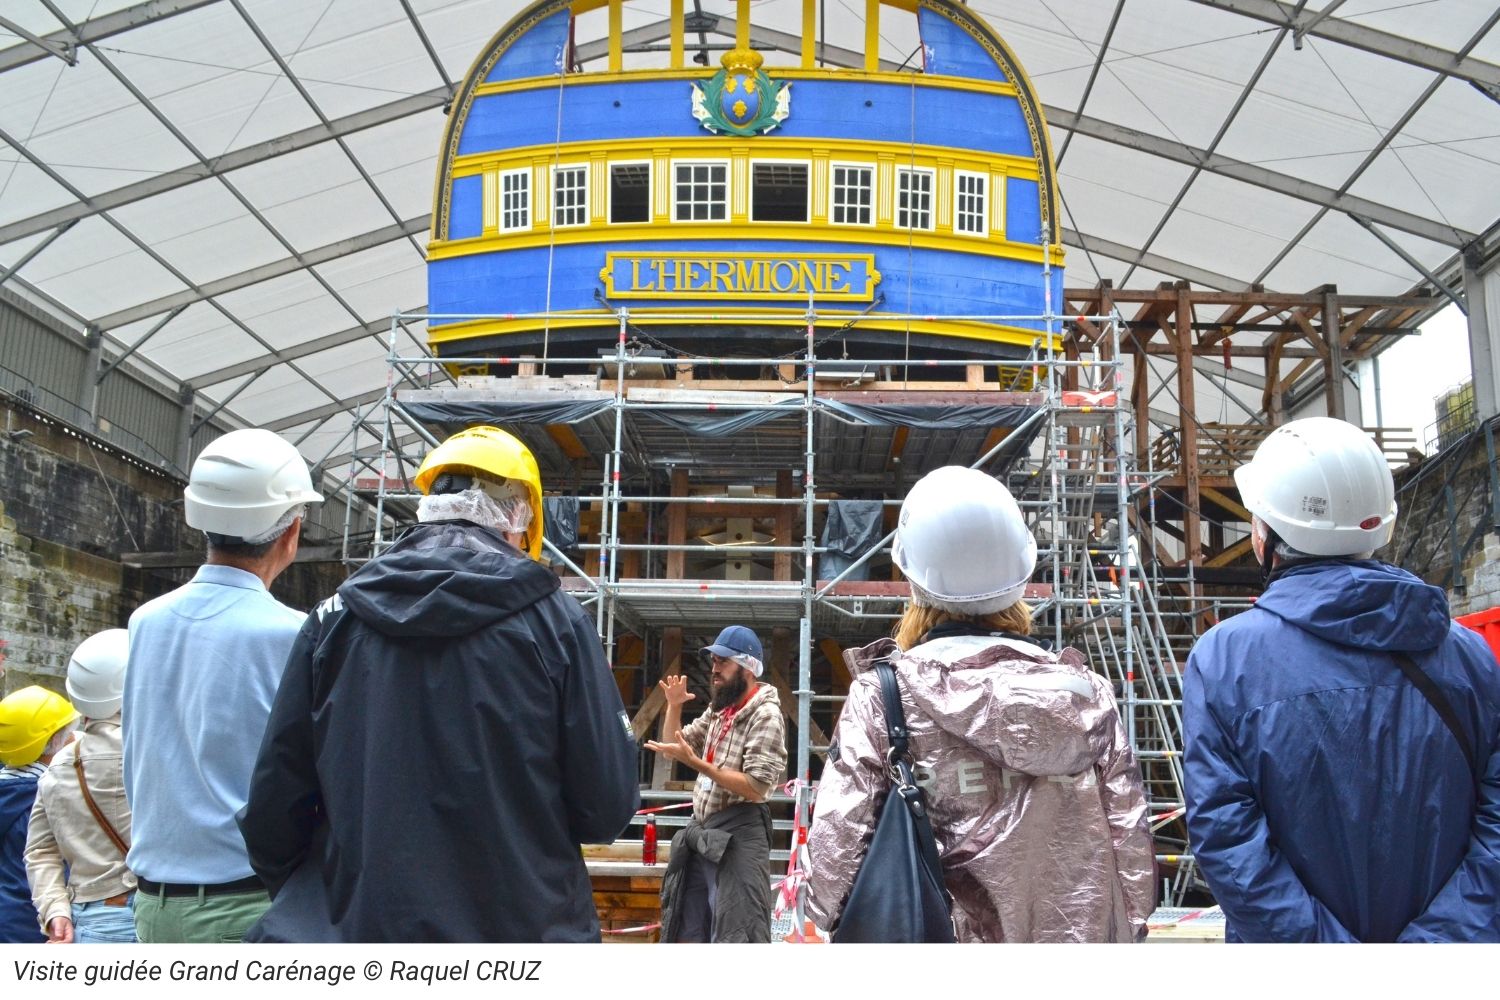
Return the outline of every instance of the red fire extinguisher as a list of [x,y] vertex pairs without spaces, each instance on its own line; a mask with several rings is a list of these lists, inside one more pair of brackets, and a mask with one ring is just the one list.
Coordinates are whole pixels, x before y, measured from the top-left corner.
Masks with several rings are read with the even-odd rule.
[[648,815],[643,833],[642,846],[642,864],[650,866],[657,865],[657,839],[656,816]]

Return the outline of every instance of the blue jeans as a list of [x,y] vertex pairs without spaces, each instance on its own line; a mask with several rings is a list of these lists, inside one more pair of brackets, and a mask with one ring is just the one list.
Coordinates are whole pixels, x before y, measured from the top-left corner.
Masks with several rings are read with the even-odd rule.
[[126,906],[108,906],[102,901],[72,904],[72,917],[74,924],[74,942],[80,944],[133,943],[137,941],[134,918],[134,893]]

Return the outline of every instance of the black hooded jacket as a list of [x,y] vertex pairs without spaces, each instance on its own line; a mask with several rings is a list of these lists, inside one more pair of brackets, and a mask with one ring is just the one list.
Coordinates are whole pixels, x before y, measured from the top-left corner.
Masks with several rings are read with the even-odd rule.
[[598,941],[599,927],[579,844],[613,841],[638,809],[637,747],[593,624],[552,575],[488,529],[458,520],[418,525],[340,586],[338,594],[310,614],[290,654],[240,820],[251,862],[273,896],[273,905],[247,938],[269,941],[466,942]]

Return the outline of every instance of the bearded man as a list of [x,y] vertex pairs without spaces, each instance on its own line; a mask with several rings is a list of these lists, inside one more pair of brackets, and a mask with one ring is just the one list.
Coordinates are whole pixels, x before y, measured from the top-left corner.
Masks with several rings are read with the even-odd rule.
[[668,868],[662,884],[662,942],[768,942],[771,934],[770,837],[772,828],[767,799],[782,779],[786,766],[785,723],[776,688],[758,681],[763,672],[762,644],[751,628],[730,625],[704,651],[711,661],[712,706],[685,729],[680,727],[682,705],[693,699],[683,676],[664,678],[660,684],[667,706],[663,732],[671,736],[671,742],[647,741],[646,747],[697,772],[692,821],[673,838]]

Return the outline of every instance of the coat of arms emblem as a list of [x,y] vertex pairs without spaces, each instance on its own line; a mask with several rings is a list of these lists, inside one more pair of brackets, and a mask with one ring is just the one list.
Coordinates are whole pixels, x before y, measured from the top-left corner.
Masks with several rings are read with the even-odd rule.
[[760,54],[746,49],[736,49],[724,54],[721,60],[723,68],[703,85],[692,84],[692,107],[694,116],[706,130],[714,133],[747,136],[766,133],[779,126],[790,114],[790,83],[773,81],[761,67],[763,60]]

